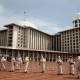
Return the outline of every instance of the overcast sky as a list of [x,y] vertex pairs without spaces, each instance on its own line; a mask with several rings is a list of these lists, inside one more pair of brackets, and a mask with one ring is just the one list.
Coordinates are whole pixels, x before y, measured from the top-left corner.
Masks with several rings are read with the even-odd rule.
[[[0,29],[2,29],[5,24],[9,23],[13,22],[12,23],[16,21],[20,21],[24,19],[25,16],[25,18],[26,20],[31,22],[36,25],[38,29],[48,33],[51,34],[57,33],[59,31],[73,27],[72,20],[73,22],[73,18],[76,12],[78,12],[80,9],[80,0],[0,0]],[[24,10],[26,13],[24,16]]]

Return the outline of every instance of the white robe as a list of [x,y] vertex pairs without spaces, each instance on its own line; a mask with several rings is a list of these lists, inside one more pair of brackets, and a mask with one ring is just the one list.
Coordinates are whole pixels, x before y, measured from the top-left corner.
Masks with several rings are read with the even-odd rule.
[[11,60],[10,67],[10,71],[14,71],[14,67],[15,59],[14,56]]
[[20,70],[20,66],[22,62],[22,58],[21,57],[17,57],[16,62],[16,70]]
[[64,62],[60,59],[58,59],[57,62],[57,68],[58,74],[63,74],[62,67],[62,63]]
[[77,77],[80,76],[80,59],[77,59],[76,62],[76,69]]
[[6,69],[5,64],[6,60],[3,56],[1,59],[1,69],[5,70]]
[[40,65],[41,71],[45,71],[45,65],[46,59],[42,58],[41,60],[40,58]]
[[28,57],[25,57],[24,64],[24,72],[27,72],[28,71],[29,59]]
[[74,67],[75,61],[74,63],[73,59],[69,59],[69,69],[71,74],[74,74]]

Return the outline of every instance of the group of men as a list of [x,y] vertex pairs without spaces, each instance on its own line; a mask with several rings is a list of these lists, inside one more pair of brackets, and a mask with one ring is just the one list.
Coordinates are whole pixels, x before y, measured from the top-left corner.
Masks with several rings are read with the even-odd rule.
[[[71,55],[70,58],[68,59],[68,62],[69,62],[69,71],[71,72],[69,73],[70,75],[74,75],[74,73],[75,71],[74,71],[74,68],[76,66],[76,75],[77,75],[77,79],[79,79],[80,78],[80,56],[77,57],[77,58],[73,59],[73,57]],[[59,75],[62,75],[63,74],[63,68],[62,67],[63,62],[60,56],[59,55],[57,60],[57,71]],[[75,64],[76,64],[76,65]],[[75,66],[74,66],[75,65]]]
[[[19,71],[21,69],[21,65],[23,62],[24,66],[24,73],[27,73],[28,69],[29,61],[29,57],[26,56],[22,62],[22,59],[20,55],[18,55],[18,56],[15,60],[14,56],[11,56],[10,63],[10,72],[14,72],[15,69]],[[39,62],[40,67],[41,71],[41,73],[44,73],[45,69],[45,65],[46,59],[42,58],[44,57],[42,55],[41,58]],[[6,69],[5,65],[6,61],[6,59],[3,55],[1,59],[0,70],[1,70],[5,71]]]
[[[21,63],[25,64],[24,65],[24,73],[27,73],[28,69],[29,61],[29,57],[26,56],[23,61],[22,60],[21,56],[19,54],[18,56],[15,60],[14,56],[11,57],[10,64],[10,72],[14,72],[15,68],[16,70],[20,70],[20,67]],[[80,78],[79,73],[80,75],[80,56],[78,56],[74,61],[73,57],[70,56],[70,59],[68,61],[69,63],[70,75],[74,75],[74,66],[76,62],[76,66],[77,78],[78,80]],[[63,74],[63,70],[62,66],[63,62],[60,56],[59,55],[56,61],[57,63],[57,71],[58,75],[62,75]],[[41,57],[41,58],[39,62],[40,67],[41,71],[41,73],[44,73],[45,69],[45,66],[46,60],[43,56],[42,54]],[[0,70],[4,70],[5,72],[6,68],[5,66],[6,60],[6,59],[3,55],[1,59]]]

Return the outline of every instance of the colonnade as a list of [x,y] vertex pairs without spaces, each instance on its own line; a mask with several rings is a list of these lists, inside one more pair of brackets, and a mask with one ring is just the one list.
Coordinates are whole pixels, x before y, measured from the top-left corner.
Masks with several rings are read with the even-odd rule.
[[8,60],[13,54],[15,58],[16,57],[17,57],[19,53],[24,61],[24,57],[27,56],[28,56],[31,61],[39,61],[42,54],[46,60],[50,62],[56,61],[57,57],[60,56],[61,56],[61,57],[63,61],[67,61],[68,60],[70,56],[76,57],[78,55],[74,54],[68,53],[63,52],[65,53],[62,52],[62,53],[58,51],[59,52],[55,51],[50,52],[52,51],[39,51],[35,50],[37,51],[33,50],[25,50],[11,49],[1,49],[0,47],[0,54],[5,55]]

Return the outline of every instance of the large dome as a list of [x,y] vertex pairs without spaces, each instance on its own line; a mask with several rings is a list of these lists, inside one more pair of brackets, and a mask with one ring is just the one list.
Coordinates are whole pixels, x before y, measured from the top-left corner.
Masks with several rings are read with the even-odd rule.
[[74,17],[74,20],[80,19],[80,12],[77,12]]
[[37,28],[35,25],[30,22],[26,21],[17,21],[19,22],[14,22],[14,23],[23,27],[25,26],[28,27]]

